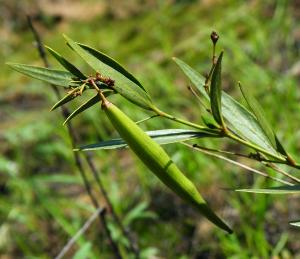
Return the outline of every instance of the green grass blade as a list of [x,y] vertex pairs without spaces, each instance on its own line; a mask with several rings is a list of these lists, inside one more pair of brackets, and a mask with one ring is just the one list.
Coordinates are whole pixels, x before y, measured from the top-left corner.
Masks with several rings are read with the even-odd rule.
[[87,78],[76,66],[71,63],[57,52],[51,48],[47,46],[45,46],[51,55],[67,70],[75,76],[83,80]]
[[143,108],[148,110],[152,110],[154,106],[152,102],[150,97],[145,90],[128,78],[118,71],[104,63],[75,42],[66,36],[64,36],[69,46],[97,72],[101,73],[104,77],[109,77],[115,81],[115,85],[113,87],[114,90],[133,103]]
[[30,77],[41,80],[48,83],[58,86],[68,87],[70,86],[74,86],[77,84],[71,83],[72,79],[73,81],[74,75],[69,72],[65,71],[52,69],[41,67],[23,64],[13,63],[7,63],[11,68]]
[[266,118],[266,116],[261,106],[249,89],[245,90],[239,82],[239,87],[243,96],[247,103],[251,111],[252,111],[265,134],[268,138],[273,147],[276,148],[276,143],[274,131],[269,123]]
[[221,83],[222,85],[221,72],[222,62],[223,52],[221,52],[220,56],[219,56],[213,72],[212,77],[210,91],[210,96],[211,108],[213,116],[217,123],[221,126],[225,128],[225,126],[222,115],[222,107],[221,100],[222,96]]
[[[98,94],[97,94],[91,98],[84,103],[80,106],[68,116],[66,120],[64,121],[63,125],[64,125],[73,118],[75,117],[84,111],[88,109],[100,101],[100,98]],[[106,96],[113,94],[113,91],[111,90],[102,90],[103,94]]]
[[[159,144],[161,145],[168,144],[185,141],[198,138],[205,137],[210,137],[214,136],[213,133],[205,132],[194,131],[183,129],[163,129],[165,130],[160,130],[150,131],[144,132],[148,135],[155,141]],[[95,144],[85,145],[75,150],[80,151],[99,150],[102,149],[115,149],[119,148],[126,147],[127,145],[123,139],[119,138],[120,139],[114,139],[106,141],[103,141]]]
[[262,189],[239,189],[235,191],[244,192],[254,193],[269,194],[300,194],[300,185],[296,185],[290,186],[287,185],[285,186],[274,187]]

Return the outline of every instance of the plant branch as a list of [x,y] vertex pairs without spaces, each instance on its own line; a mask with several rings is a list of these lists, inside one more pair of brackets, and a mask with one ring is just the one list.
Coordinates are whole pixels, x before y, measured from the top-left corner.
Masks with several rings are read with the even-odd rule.
[[[101,181],[90,155],[84,154],[84,156],[89,166],[98,185],[100,190],[104,197],[112,215],[116,222],[119,226],[124,235],[129,240],[130,247],[136,258],[139,258],[139,251],[137,243],[133,240],[129,231],[129,230],[124,227],[121,221],[115,212],[105,189]],[[99,209],[98,203],[95,197],[93,196],[90,185],[88,181],[80,158],[78,152],[73,152],[76,165],[84,182],[85,187],[87,191],[92,202],[96,209]],[[37,46],[39,54],[44,63],[45,67],[49,67],[49,63],[47,59],[46,53],[41,40],[40,36],[34,27],[31,20],[30,16],[27,16],[29,26],[34,36]],[[117,244],[113,241],[112,236],[109,229],[107,225],[106,219],[104,214],[99,214],[101,222],[104,227],[110,242],[110,244],[116,258],[122,258]],[[73,149],[78,141],[78,137],[73,128],[71,122],[67,122],[67,127],[71,139]],[[61,108],[62,114],[65,119],[70,115],[68,109],[62,106]],[[55,85],[51,85],[51,86],[57,97],[59,99],[61,98],[60,93],[58,89]]]
[[[284,164],[294,168],[300,169],[300,164],[295,163],[295,162],[291,163],[288,158],[272,153],[256,145],[241,138],[229,131],[231,130],[224,131],[221,129],[214,129],[215,133],[220,135],[220,137],[226,137],[237,142],[255,150],[256,151],[273,158],[279,161],[265,160],[264,161],[268,162]],[[166,118],[185,125],[198,129],[203,130],[207,130],[207,128],[201,125],[190,122],[183,119],[180,119],[167,113],[162,111],[155,107],[153,110],[158,115],[164,118]]]
[[266,173],[260,171],[256,169],[250,167],[223,156],[200,148],[201,147],[194,146],[184,142],[180,142],[184,145],[192,149],[206,154],[223,160],[240,167],[257,174],[273,180],[278,182],[292,186],[293,184],[284,180],[277,178],[271,176]]
[[[257,158],[249,156],[249,155],[232,152],[228,151],[213,149],[201,146],[197,145],[199,144],[194,144],[193,147],[212,152],[217,153],[232,155],[242,157],[260,162],[266,166],[267,166],[275,170],[279,173],[292,180],[298,183],[300,182],[300,180],[296,177],[280,169],[273,164],[272,163],[274,162],[263,158]],[[276,160],[275,162],[277,162]]]
[[169,119],[191,127],[202,130],[204,129],[206,130],[207,128],[203,126],[187,121],[186,120],[175,117],[167,113],[162,111],[155,107],[154,109],[153,107],[153,111],[157,113],[157,115],[161,116],[161,117]]
[[287,172],[286,172],[277,166],[271,163],[267,163],[265,164],[268,168],[269,167],[281,174],[293,180],[298,183],[300,183],[300,179],[294,176]]

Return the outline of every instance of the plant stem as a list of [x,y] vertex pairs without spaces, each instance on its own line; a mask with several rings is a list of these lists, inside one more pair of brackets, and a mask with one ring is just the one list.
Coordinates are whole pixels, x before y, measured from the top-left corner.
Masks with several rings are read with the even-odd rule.
[[[122,234],[126,237],[129,242],[130,248],[137,259],[140,258],[139,252],[140,253],[137,242],[133,239],[132,235],[128,228],[125,228],[120,218],[116,213],[112,203],[109,198],[92,159],[90,155],[85,154],[84,157],[88,164],[99,187],[100,191],[103,195],[111,213],[118,226],[120,227]],[[87,175],[82,164],[82,160],[77,152],[73,152],[76,165],[79,170],[80,174],[82,178],[86,189],[89,195],[92,202],[96,209],[100,209],[97,198],[93,194],[90,183],[87,179]],[[122,256],[118,246],[112,237],[111,231],[108,226],[105,213],[99,213],[99,218],[105,231],[109,241],[111,247],[115,257],[119,259],[123,257]],[[38,52],[40,56],[44,63],[45,67],[49,67],[49,65],[43,43],[38,32],[37,32],[32,23],[30,16],[27,16],[29,26],[37,43]],[[75,143],[79,142],[78,137],[70,121],[67,125],[68,131],[73,147],[75,147]],[[65,107],[61,107],[62,115],[66,119],[70,114],[69,110]],[[58,99],[61,99],[60,93],[56,85],[51,85],[52,88],[56,95]]]
[[156,107],[154,107],[153,110],[155,112],[160,116],[166,118],[180,123],[194,128],[202,130],[207,129],[207,127],[202,126],[185,120],[183,119],[177,118],[171,115],[160,110]]
[[[237,142],[253,149],[263,154],[278,160],[278,163],[285,164],[291,167],[295,168],[300,169],[300,164],[294,163],[296,162],[290,163],[288,159],[282,156],[274,154],[258,146],[239,137],[232,133],[229,130],[225,131],[221,130],[223,129],[215,129],[214,132],[215,133],[220,135],[220,137],[224,137],[224,136]],[[183,119],[178,118],[167,113],[162,111],[156,107],[154,107],[153,110],[155,112],[160,116],[177,122],[197,129],[202,130],[207,130],[207,127],[187,121]]]
[[284,157],[271,153],[268,151],[259,147],[256,145],[241,138],[235,135],[230,132],[226,132],[226,137],[227,137],[240,143],[262,153],[275,159],[278,159],[280,163],[281,162],[285,164],[287,163],[286,159]]
[[216,152],[211,152],[196,146],[191,145],[184,142],[182,142],[182,144],[190,148],[195,150],[206,154],[223,160],[235,165],[236,165],[250,171],[270,179],[274,180],[281,183],[292,186],[293,184],[289,182],[282,180],[278,178],[273,177],[265,173],[258,170],[245,165],[233,160],[221,155],[214,153]]

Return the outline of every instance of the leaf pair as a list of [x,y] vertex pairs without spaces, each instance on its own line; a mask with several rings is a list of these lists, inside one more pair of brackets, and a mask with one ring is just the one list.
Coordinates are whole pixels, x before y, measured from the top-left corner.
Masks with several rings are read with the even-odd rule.
[[204,89],[205,82],[205,78],[203,77],[183,61],[176,58],[173,59],[186,75],[210,104],[213,116],[217,123],[224,126],[223,118],[226,119],[230,129],[240,135],[245,139],[258,146],[270,153],[278,156],[278,152],[285,156],[287,155],[283,147],[269,125],[263,114],[262,110],[258,104],[259,103],[244,90],[243,94],[252,112],[251,112],[241,104],[235,100],[230,96],[221,90],[221,63],[223,54],[222,52],[218,59],[212,74],[210,94],[208,95]]
[[[130,73],[116,61],[104,54],[86,45],[80,44],[65,36],[68,45],[73,50],[95,71],[105,77],[109,77],[115,81],[113,88],[109,91],[104,91],[106,95],[116,92],[120,94],[128,100],[137,105],[145,109],[151,110],[154,106],[150,97],[140,82]],[[52,55],[67,71],[46,68],[22,64],[8,63],[12,68],[24,74],[51,84],[65,87],[66,88],[80,88],[87,76],[83,73],[73,64],[57,52],[49,47],[47,47],[48,50]],[[87,101],[72,113],[66,122],[73,118],[99,101],[99,99],[95,96]],[[52,109],[59,107],[64,104],[75,99],[78,95],[74,94],[71,91],[55,104]],[[105,84],[101,84],[97,83],[100,88],[105,89]]]

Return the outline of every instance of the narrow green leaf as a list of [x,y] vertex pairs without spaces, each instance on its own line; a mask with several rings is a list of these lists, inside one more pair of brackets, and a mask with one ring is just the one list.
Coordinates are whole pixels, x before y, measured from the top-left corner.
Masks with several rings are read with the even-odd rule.
[[222,109],[221,100],[222,96],[221,83],[222,83],[221,78],[221,65],[223,54],[223,52],[221,52],[220,56],[219,56],[213,72],[212,77],[210,91],[210,96],[211,108],[213,116],[216,121],[220,126],[225,127],[225,126],[222,115]]
[[45,46],[51,55],[67,70],[75,76],[83,80],[87,78],[76,66],[71,63],[57,52],[51,48],[47,46]]
[[75,98],[77,97],[74,93],[70,92],[71,93],[66,94],[64,97],[54,104],[50,110],[51,111],[52,111],[61,106],[71,101]]
[[235,100],[229,95],[223,92],[222,97],[222,112],[224,117],[227,121],[230,129],[244,137],[247,140],[257,145],[271,153],[277,155],[276,151],[263,131],[257,121],[254,115],[250,112],[241,104]]
[[294,222],[289,222],[289,224],[293,226],[300,227],[300,221],[292,221]]
[[[64,125],[73,118],[75,117],[84,111],[88,109],[100,101],[100,98],[98,94],[97,94],[91,98],[84,103],[74,111],[70,114],[64,122],[63,125]],[[106,96],[113,94],[113,91],[111,90],[103,90],[103,94]]]
[[244,192],[256,193],[269,194],[300,194],[300,185],[296,185],[290,186],[287,185],[285,186],[274,187],[262,189],[239,189],[235,191]]
[[[147,131],[146,134],[147,134],[160,145],[168,144],[185,141],[197,138],[208,137],[212,137],[217,136],[208,131],[206,132],[194,131],[183,129],[165,129],[163,130]],[[83,146],[74,150],[79,151],[84,151],[104,149],[115,149],[125,147],[127,147],[127,145],[123,139],[119,138],[118,139],[114,139],[93,144]]]
[[74,75],[69,72],[65,71],[52,69],[41,67],[29,65],[14,63],[7,63],[10,67],[17,71],[33,78],[38,79],[51,84],[58,86],[68,87],[71,86],[76,86],[76,84],[71,82],[73,81]]
[[259,124],[267,137],[274,148],[276,148],[276,141],[274,132],[272,128],[266,118],[266,116],[261,106],[249,89],[245,90],[239,82],[239,86],[242,94],[251,110],[257,119]]
[[[227,125],[230,129],[244,137],[247,140],[257,145],[271,153],[277,154],[276,150],[275,150],[267,137],[264,132],[263,132],[254,115],[250,112],[241,104],[235,100],[229,95],[222,91],[222,114],[225,119],[229,125]],[[198,73],[192,68],[184,62],[176,58],[174,58],[175,61],[182,70],[186,75],[202,94],[205,98],[205,100],[209,101],[209,97],[205,91],[204,88],[205,79]]]
[[99,51],[84,44],[78,43],[78,45],[88,52],[100,61],[117,71],[127,78],[140,87],[145,91],[147,91],[145,89],[139,81],[128,71],[120,64],[117,61],[103,53]]
[[115,91],[133,103],[143,108],[151,111],[154,107],[150,97],[145,90],[135,83],[130,79],[118,71],[104,63],[97,57],[96,57],[75,42],[66,36],[65,38],[70,47],[82,58],[97,72],[101,73],[104,77],[109,77],[115,81],[113,88]]

